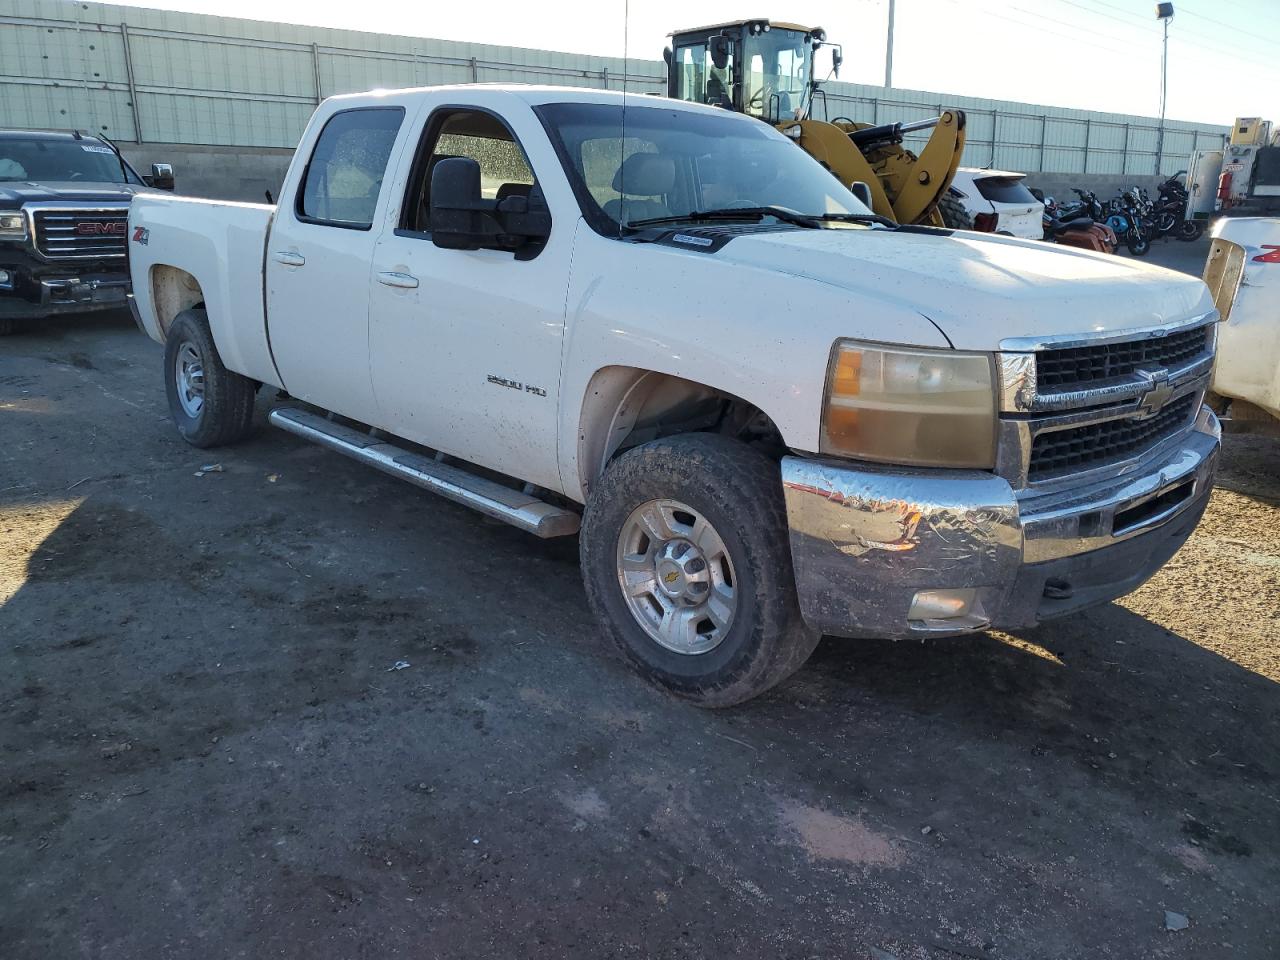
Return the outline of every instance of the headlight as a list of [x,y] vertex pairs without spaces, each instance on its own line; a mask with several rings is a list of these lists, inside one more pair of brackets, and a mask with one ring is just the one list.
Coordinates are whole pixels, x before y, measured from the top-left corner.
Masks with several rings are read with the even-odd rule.
[[828,376],[821,437],[821,452],[873,461],[907,465],[991,469],[995,464],[996,424],[993,358],[988,354],[961,353],[953,351],[878,347],[840,340],[833,351]]
[[25,216],[20,213],[0,213],[0,237],[8,239],[24,239],[27,233]]

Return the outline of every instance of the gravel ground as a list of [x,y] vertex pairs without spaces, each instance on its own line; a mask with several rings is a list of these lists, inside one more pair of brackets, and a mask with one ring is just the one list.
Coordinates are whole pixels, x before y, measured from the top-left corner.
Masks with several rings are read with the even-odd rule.
[[1220,484],[1198,533],[1168,567],[1131,598],[1031,632],[919,643],[826,641],[796,679],[741,709],[711,714],[674,701],[641,684],[600,639],[586,610],[573,543],[542,543],[266,427],[238,448],[203,454],[180,443],[167,417],[157,348],[123,317],[68,320],[0,344],[0,957],[27,958],[759,957],[924,958],[1275,958],[1280,937],[1280,723],[1280,441],[1228,436]]

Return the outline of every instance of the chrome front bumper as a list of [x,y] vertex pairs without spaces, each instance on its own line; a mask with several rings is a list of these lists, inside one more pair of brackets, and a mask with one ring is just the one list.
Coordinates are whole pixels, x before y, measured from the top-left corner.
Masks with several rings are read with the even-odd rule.
[[[856,637],[902,637],[958,634],[988,628],[1019,629],[1121,596],[1139,587],[1180,548],[1200,518],[1211,492],[1220,443],[1220,426],[1211,411],[1203,407],[1194,428],[1148,458],[1107,479],[1048,493],[1018,492],[999,476],[979,471],[893,470],[830,460],[785,457],[781,466],[798,594],[805,622],[829,635]],[[908,615],[919,592],[971,590],[972,603],[962,615],[938,619],[911,619]]]

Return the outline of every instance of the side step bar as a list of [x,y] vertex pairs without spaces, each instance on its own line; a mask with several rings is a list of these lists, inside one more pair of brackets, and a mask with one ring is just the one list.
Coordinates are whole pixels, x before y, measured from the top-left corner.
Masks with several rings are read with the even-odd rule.
[[456,466],[440,462],[393,445],[378,435],[363,433],[306,410],[294,407],[279,407],[270,413],[268,419],[273,425],[485,514],[543,538],[572,535],[579,531],[580,518],[577,513],[545,502]]

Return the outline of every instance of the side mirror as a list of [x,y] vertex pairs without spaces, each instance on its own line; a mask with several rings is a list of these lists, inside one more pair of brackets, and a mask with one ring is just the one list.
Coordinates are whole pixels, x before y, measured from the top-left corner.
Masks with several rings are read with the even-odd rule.
[[452,157],[438,161],[432,171],[430,190],[429,221],[432,243],[444,249],[472,250],[491,248],[517,250],[529,241],[545,240],[550,234],[551,218],[540,187],[533,186],[527,195],[513,195],[500,200],[483,198],[481,190],[481,173],[479,163],[472,158]]
[[671,67],[673,59],[673,51],[671,47],[664,47],[663,52],[663,58],[668,69]]
[[832,47],[832,68],[833,76],[839,78],[839,73],[843,60],[842,48],[839,46]]
[[152,163],[151,168],[151,176],[145,180],[151,186],[158,189],[171,191],[175,190],[175,180],[172,166],[167,163]]
[[713,66],[719,70],[727,68],[731,50],[731,45],[729,39],[721,34],[710,38],[709,48]]
[[870,209],[873,209],[873,200],[870,186],[865,181],[854,181],[850,186],[850,190],[857,199]]
[[481,193],[481,172],[478,162],[469,158],[447,158],[437,162],[432,171],[430,189],[429,218],[432,240],[436,246],[447,249],[475,250],[495,238],[498,232],[496,218],[497,201],[485,200]]
[[513,195],[497,201],[497,211],[504,235],[497,238],[503,247],[517,247],[528,242],[545,240],[551,233],[551,217],[540,186],[534,185],[527,195]]

